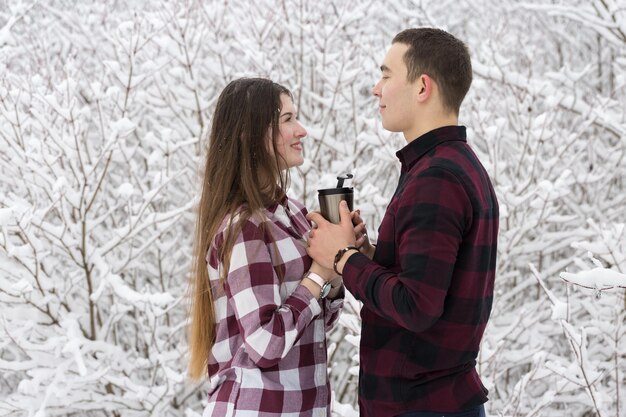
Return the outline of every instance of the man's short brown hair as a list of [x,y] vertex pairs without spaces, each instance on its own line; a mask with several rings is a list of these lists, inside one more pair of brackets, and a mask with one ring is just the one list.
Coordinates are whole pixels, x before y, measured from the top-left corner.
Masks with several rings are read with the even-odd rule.
[[420,75],[425,74],[432,78],[437,84],[441,93],[443,106],[458,115],[461,104],[472,82],[472,68],[468,49],[464,43],[447,32],[439,29],[431,28],[416,28],[402,31],[395,36],[392,43],[400,43],[405,44],[409,47],[403,58],[408,71],[407,78],[409,82],[414,82]]

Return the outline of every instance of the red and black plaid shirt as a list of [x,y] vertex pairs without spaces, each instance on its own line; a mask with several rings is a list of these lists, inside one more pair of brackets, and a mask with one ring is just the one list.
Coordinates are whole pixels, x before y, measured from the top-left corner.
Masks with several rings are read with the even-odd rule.
[[475,368],[479,345],[491,311],[495,271],[498,224],[498,203],[489,176],[466,141],[465,126],[447,126],[432,131],[414,140],[396,154],[402,165],[399,184],[379,228],[379,236],[373,262],[361,253],[350,257],[343,271],[344,285],[363,303],[360,357],[359,401],[361,416],[383,417],[411,411],[457,412],[487,402],[487,391],[481,382]]

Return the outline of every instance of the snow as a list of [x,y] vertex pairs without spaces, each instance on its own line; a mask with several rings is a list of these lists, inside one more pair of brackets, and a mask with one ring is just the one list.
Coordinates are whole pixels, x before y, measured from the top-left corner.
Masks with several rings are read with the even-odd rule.
[[[290,195],[316,210],[318,188],[333,187],[340,172],[354,173],[355,200],[373,240],[400,175],[395,152],[406,144],[401,134],[384,131],[371,89],[380,77],[379,66],[393,35],[410,24],[430,24],[448,29],[466,41],[473,56],[474,82],[461,109],[460,121],[468,127],[468,141],[490,173],[500,204],[500,230],[494,303],[476,366],[489,392],[488,415],[525,417],[545,415],[618,415],[616,397],[625,391],[626,362],[620,359],[625,349],[626,226],[625,222],[626,50],[617,30],[626,28],[623,2],[512,2],[434,0],[385,2],[324,0],[317,2],[285,1],[284,8],[263,0],[254,4],[218,1],[158,3],[140,0],[111,4],[61,1],[53,2],[9,2],[0,12],[0,339],[0,416],[122,415],[201,416],[208,387],[187,381],[186,294],[204,149],[217,97],[226,82],[240,76],[271,76],[292,90],[302,123],[306,126],[305,165],[292,172]],[[356,416],[361,304],[347,293],[344,312],[328,340],[334,416]]]
[[551,319],[554,320],[566,320],[567,318],[568,304],[564,302],[556,301],[552,308],[552,312]]
[[118,188],[117,192],[119,197],[123,199],[129,199],[133,194],[134,189],[132,184],[128,183],[122,183]]
[[25,279],[21,279],[21,280],[13,284],[11,288],[15,291],[22,294],[30,292],[34,289],[33,288],[30,282],[29,282]]
[[601,290],[616,287],[626,288],[626,275],[610,269],[602,268],[592,268],[594,269],[582,271],[575,273],[562,272],[560,275],[566,281],[583,287],[597,289]]
[[7,226],[13,222],[14,220],[13,209],[11,208],[0,208],[0,226]]
[[127,136],[135,130],[136,124],[132,121],[127,118],[122,118],[115,122],[111,123],[112,130],[118,133],[121,138]]

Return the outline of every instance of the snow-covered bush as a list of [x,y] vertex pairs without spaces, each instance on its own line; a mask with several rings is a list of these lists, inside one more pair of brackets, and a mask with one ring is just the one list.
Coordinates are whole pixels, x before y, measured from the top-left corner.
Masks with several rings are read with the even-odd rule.
[[[190,264],[193,211],[210,119],[217,95],[228,81],[241,76],[267,76],[291,88],[308,135],[305,141],[306,163],[292,175],[291,194],[316,210],[316,189],[332,184],[338,173],[353,172],[356,198],[373,237],[399,177],[395,152],[405,144],[403,138],[382,130],[371,90],[378,77],[380,63],[394,34],[406,27],[430,25],[450,30],[469,44],[476,78],[461,112],[461,122],[469,127],[469,140],[491,174],[502,207],[496,297],[477,367],[490,391],[489,414],[511,416],[580,415],[621,416],[626,408],[625,284],[626,134],[626,6],[623,1],[482,1],[263,0],[234,2],[221,0],[161,2],[130,0],[114,2],[51,0],[46,2],[0,1],[0,415],[191,416],[201,412],[206,389],[186,380],[186,283]],[[346,309],[330,340],[329,352],[336,416],[358,416],[356,398],[361,305],[348,295]]]

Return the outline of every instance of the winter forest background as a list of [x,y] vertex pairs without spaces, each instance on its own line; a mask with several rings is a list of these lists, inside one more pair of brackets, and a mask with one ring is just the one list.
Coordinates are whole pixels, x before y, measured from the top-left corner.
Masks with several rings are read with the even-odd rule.
[[[355,175],[356,204],[363,212],[373,236],[399,176],[395,152],[404,145],[403,137],[382,130],[372,89],[379,76],[379,66],[394,34],[405,28],[426,25],[444,28],[466,41],[472,53],[475,81],[461,111],[461,123],[469,126],[468,139],[491,174],[502,207],[496,299],[477,367],[491,395],[487,413],[502,416],[626,416],[626,161],[626,1],[622,0],[422,0],[363,0],[147,1],[0,0],[0,416],[199,416],[207,389],[186,379],[186,282],[190,264],[194,211],[206,137],[217,95],[229,80],[242,76],[265,75],[293,89],[302,123],[308,128],[305,166],[292,173],[291,195],[316,210],[316,189],[333,183],[336,174],[348,171]],[[356,416],[356,377],[358,370],[359,304],[351,298],[328,347],[336,416]]]

